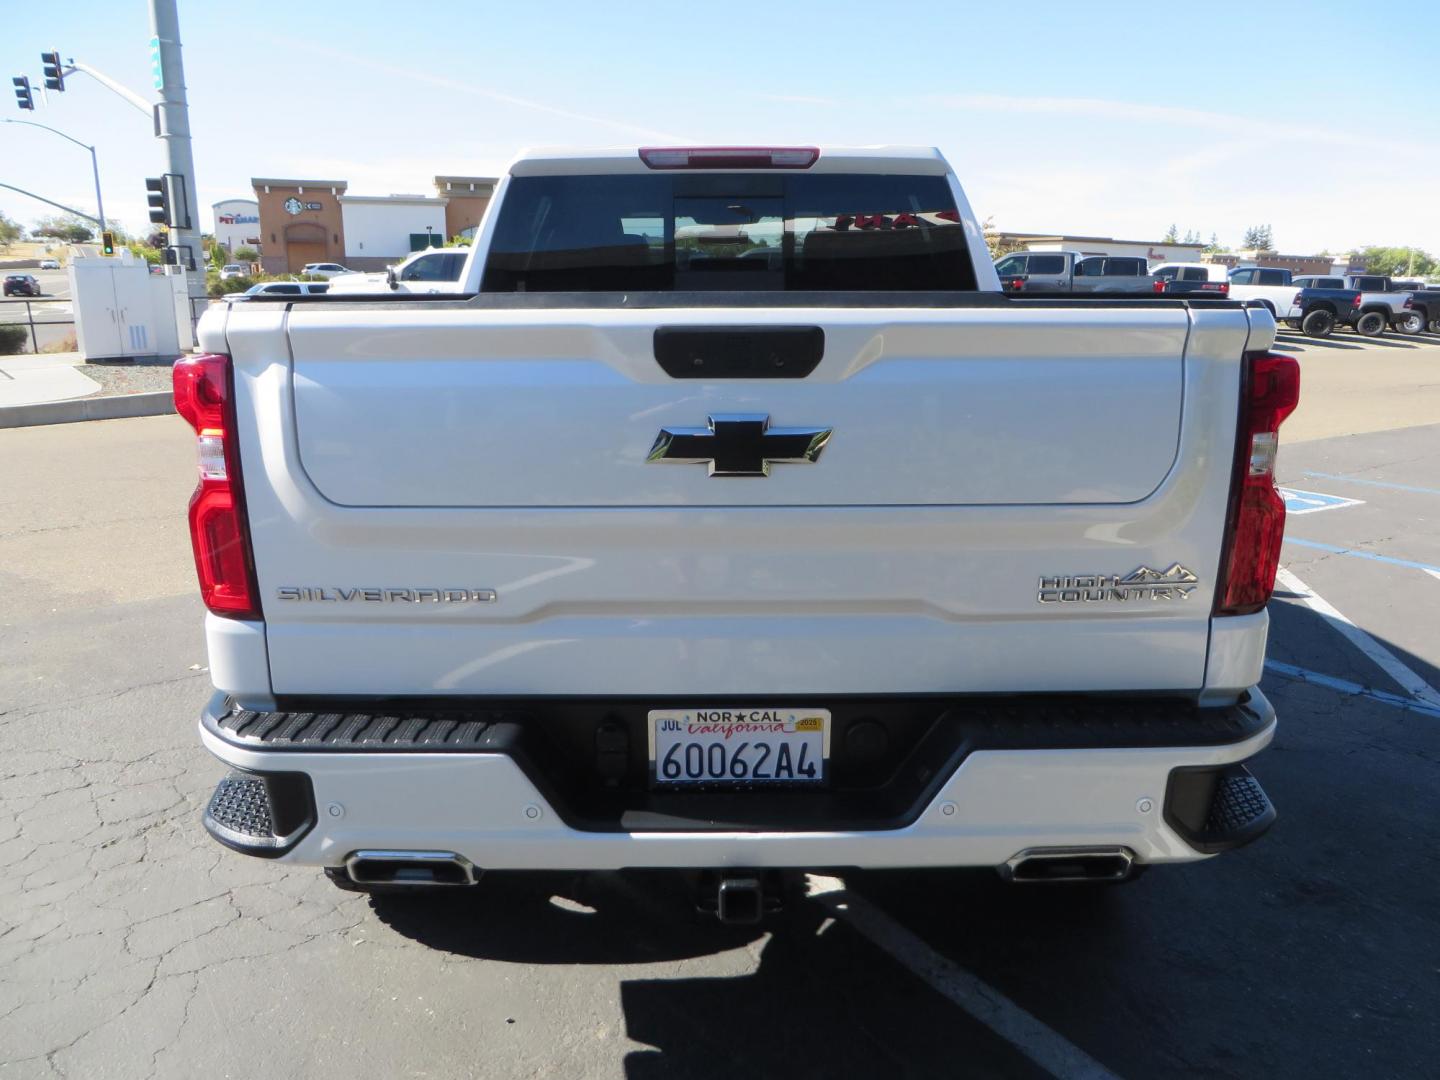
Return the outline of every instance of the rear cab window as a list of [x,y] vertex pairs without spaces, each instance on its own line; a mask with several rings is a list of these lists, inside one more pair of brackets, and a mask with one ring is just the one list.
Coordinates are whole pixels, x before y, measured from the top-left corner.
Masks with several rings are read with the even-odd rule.
[[975,290],[976,279],[957,208],[946,177],[933,175],[724,173],[530,176],[511,178],[485,264],[481,290],[487,292],[755,291],[886,291]]
[[1065,270],[1065,257],[1061,255],[1031,255],[1029,259],[1029,272],[1033,274],[1063,274]]

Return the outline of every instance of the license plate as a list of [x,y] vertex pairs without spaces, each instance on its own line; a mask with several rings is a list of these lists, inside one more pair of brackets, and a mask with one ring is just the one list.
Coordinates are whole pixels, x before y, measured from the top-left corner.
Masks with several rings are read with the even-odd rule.
[[815,708],[760,708],[650,710],[649,714],[651,779],[655,786],[724,785],[736,786],[787,785],[821,785],[826,779],[831,721],[830,710]]

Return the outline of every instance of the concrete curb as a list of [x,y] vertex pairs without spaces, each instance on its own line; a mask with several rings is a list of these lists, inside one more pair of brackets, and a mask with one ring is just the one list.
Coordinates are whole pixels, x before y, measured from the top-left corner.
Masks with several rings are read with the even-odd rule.
[[87,421],[161,415],[175,412],[172,391],[159,391],[126,395],[83,398],[64,401],[0,407],[0,429]]

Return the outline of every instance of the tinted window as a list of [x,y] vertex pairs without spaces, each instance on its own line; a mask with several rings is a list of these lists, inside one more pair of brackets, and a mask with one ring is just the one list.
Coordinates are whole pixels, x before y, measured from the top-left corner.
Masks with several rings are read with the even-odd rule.
[[1246,269],[1235,271],[1231,273],[1229,281],[1239,284],[1249,284],[1253,281],[1254,274],[1253,270]]
[[996,264],[997,275],[1005,276],[1025,273],[1026,261],[1026,256],[1009,256]]
[[1157,279],[1167,281],[1174,280],[1178,278],[1182,280],[1192,280],[1187,275],[1192,272],[1183,268],[1171,267],[1161,267],[1155,271],[1154,275]]
[[1063,274],[1065,270],[1065,260],[1064,255],[1030,255],[1028,265],[1028,272],[1032,274]]
[[1145,261],[1137,258],[1117,258],[1105,259],[1104,273],[1109,276],[1144,276],[1147,272],[1147,265]]
[[306,291],[312,294],[322,294],[327,292],[329,287],[329,283],[311,283]]
[[520,177],[512,179],[501,207],[485,269],[482,290],[492,292],[735,290],[913,291],[918,290],[974,290],[975,278],[959,216],[944,176],[749,173],[697,173],[611,176]]
[[295,284],[266,285],[263,291],[268,294],[299,295],[303,292],[299,284]]
[[1080,260],[1076,263],[1074,273],[1077,277],[1100,276],[1103,271],[1104,258],[1100,257],[1093,257]]
[[1209,281],[1209,272],[1202,268],[1196,267],[1184,268],[1181,275],[1181,279],[1187,281]]
[[1284,285],[1289,284],[1289,275],[1288,271],[1272,269],[1263,269],[1258,272],[1259,284],[1264,285]]
[[1384,278],[1372,276],[1360,276],[1355,279],[1357,288],[1363,291],[1383,291],[1384,287]]
[[1345,288],[1344,280],[1339,278],[1319,278],[1315,280],[1315,287],[1334,289],[1341,289]]

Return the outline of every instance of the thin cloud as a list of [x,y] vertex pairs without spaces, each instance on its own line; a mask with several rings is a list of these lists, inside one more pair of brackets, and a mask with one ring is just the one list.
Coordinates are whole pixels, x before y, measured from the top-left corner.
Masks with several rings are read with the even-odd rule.
[[834,99],[815,96],[776,94],[762,93],[745,95],[756,100],[766,101],[783,104],[796,104],[835,107],[841,104]]
[[651,140],[678,142],[685,141],[685,136],[659,131],[612,118],[579,112],[415,69],[384,63],[343,51],[281,36],[265,34],[259,36],[278,44],[300,49],[310,55],[318,54],[357,68],[362,68],[407,82],[428,84],[445,90],[485,99],[536,112],[606,128],[629,135]]
[[[1093,98],[1027,97],[981,94],[967,95],[938,95],[925,100],[953,109],[981,112],[1083,117],[1184,127],[1238,134],[1253,129],[1256,122],[1253,117],[1189,108]],[[1434,161],[1437,157],[1429,145],[1369,138],[1332,129],[1294,125],[1266,130],[1273,140],[1344,147],[1357,150],[1378,151]]]

